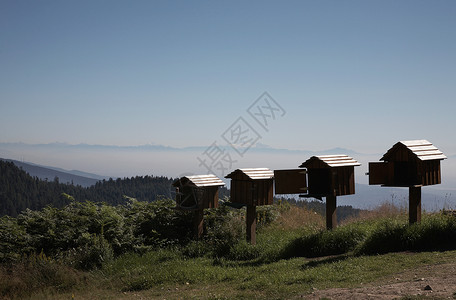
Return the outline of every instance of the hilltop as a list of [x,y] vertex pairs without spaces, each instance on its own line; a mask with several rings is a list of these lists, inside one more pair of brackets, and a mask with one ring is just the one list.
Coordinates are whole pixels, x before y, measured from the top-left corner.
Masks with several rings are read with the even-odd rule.
[[[72,198],[77,201],[88,201],[109,203],[113,205],[120,204],[124,204],[126,198],[131,197],[143,201],[154,201],[160,197],[171,198],[174,191],[171,187],[173,179],[171,178],[156,176],[138,176],[130,178],[102,180],[96,180],[95,184],[88,187],[78,186],[72,184],[60,182],[60,178],[56,176],[51,180],[42,180],[37,177],[33,177],[14,163],[0,160],[0,216],[5,215],[16,216],[27,208],[32,209],[40,209],[50,205],[59,208],[70,203]],[[31,168],[36,171],[36,170],[48,172],[48,169],[42,168]]]
[[0,160],[12,162],[18,167],[27,172],[30,176],[39,178],[39,179],[47,181],[51,181],[58,177],[59,182],[67,184],[79,185],[83,187],[89,187],[96,184],[99,180],[107,180],[110,178],[108,177],[80,171],[76,170],[66,170],[59,168],[47,166],[43,166],[28,162],[23,162],[15,160],[10,159],[6,159],[0,158]]

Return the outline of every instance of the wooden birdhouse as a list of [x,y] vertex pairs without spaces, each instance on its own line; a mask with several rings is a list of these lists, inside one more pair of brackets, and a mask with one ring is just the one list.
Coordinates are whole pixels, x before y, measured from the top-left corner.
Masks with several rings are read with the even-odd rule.
[[313,197],[321,200],[326,196],[326,225],[329,230],[337,225],[336,210],[336,196],[350,195],[355,193],[355,189],[354,166],[361,166],[356,160],[346,155],[324,155],[320,156],[313,156],[299,166],[305,169],[279,170],[274,170],[275,182],[275,194],[300,194],[301,197]]
[[337,196],[350,195],[355,193],[355,184],[354,167],[361,165],[351,157],[341,154],[343,155],[330,155],[314,156],[309,159],[300,165],[300,168],[306,168],[308,176],[308,196],[318,198],[330,195]]
[[200,238],[203,232],[203,210],[206,208],[218,208],[218,191],[219,187],[225,185],[223,181],[214,175],[196,175],[192,176],[185,176],[178,179],[172,184],[176,189],[176,209],[189,210],[194,210],[194,223],[195,237]]
[[342,154],[340,155],[331,155],[313,156],[299,166],[307,169],[308,183],[308,193],[305,197],[312,197],[322,199],[322,197],[326,197],[326,225],[327,229],[331,229],[337,226],[337,217],[336,213],[337,203],[336,196],[350,195],[355,193],[355,184],[354,167],[361,165],[351,157]]
[[193,176],[185,176],[180,178],[173,183],[173,185],[176,189],[176,200],[177,208],[184,209],[193,209],[216,208],[218,207],[218,188],[225,185],[223,181],[214,175],[195,175]]
[[397,143],[383,155],[380,162],[369,162],[369,185],[377,185],[399,187],[409,187],[409,223],[421,222],[421,186],[441,184],[441,174],[440,161],[447,158],[443,153],[427,140],[412,140],[410,141],[401,141]]
[[266,168],[252,168],[248,169],[238,169],[225,176],[225,178],[231,178],[230,197],[231,202],[243,204],[248,206],[269,205],[273,204],[273,182],[274,172]]
[[238,169],[225,176],[225,178],[231,178],[230,197],[230,202],[237,203],[247,206],[246,221],[246,239],[252,244],[256,244],[256,206],[263,205],[273,205],[273,182],[274,172],[266,168],[250,168],[248,169]]
[[413,140],[411,141],[402,141],[397,143],[383,155],[380,162],[369,162],[369,184],[373,185],[380,184],[385,186],[404,187],[416,186],[417,185],[423,186],[441,184],[441,176],[440,161],[447,157],[431,143],[426,140]]

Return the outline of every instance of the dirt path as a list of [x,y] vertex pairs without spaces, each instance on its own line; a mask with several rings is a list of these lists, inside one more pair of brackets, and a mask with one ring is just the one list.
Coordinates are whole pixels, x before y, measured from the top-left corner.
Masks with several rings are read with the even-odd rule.
[[322,299],[320,298],[332,299],[399,299],[405,296],[415,296],[419,295],[431,298],[444,299],[456,299],[456,263],[449,263],[451,264],[431,265],[408,271],[401,272],[390,278],[378,284],[371,284],[358,288],[337,288],[325,290],[318,290],[309,295],[301,295],[300,298],[309,299]]

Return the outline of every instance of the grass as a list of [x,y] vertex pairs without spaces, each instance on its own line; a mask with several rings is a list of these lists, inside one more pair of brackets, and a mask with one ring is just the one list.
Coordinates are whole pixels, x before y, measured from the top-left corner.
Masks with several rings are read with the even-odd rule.
[[420,266],[454,261],[456,257],[456,251],[440,252],[406,253],[395,253],[373,256],[360,256],[342,255],[316,259],[296,258],[257,265],[243,262],[224,260],[215,262],[210,258],[183,259],[172,253],[164,252],[151,252],[143,256],[129,255],[122,257],[98,272],[98,276],[124,292],[129,294],[144,291],[145,295],[159,295],[168,298],[217,298],[242,299],[246,298],[279,299],[291,297],[296,295],[309,293],[314,289],[324,289],[338,287],[354,287],[380,280],[390,275]]
[[372,213],[350,221],[331,231],[325,231],[322,217],[296,207],[291,207],[282,211],[280,217],[271,225],[261,228],[257,235],[257,245],[253,246],[241,240],[231,245],[229,251],[221,255],[204,251],[204,242],[194,242],[187,246],[161,249],[140,254],[128,253],[104,263],[101,268],[88,272],[79,271],[53,260],[41,257],[26,260],[19,264],[0,267],[0,298],[11,299],[134,299],[143,298],[192,299],[283,299],[311,293],[315,289],[324,289],[342,287],[356,287],[384,280],[394,274],[423,266],[455,262],[456,256],[456,218],[440,214],[423,215],[423,223],[409,226],[403,212],[383,207],[388,213],[378,214]]

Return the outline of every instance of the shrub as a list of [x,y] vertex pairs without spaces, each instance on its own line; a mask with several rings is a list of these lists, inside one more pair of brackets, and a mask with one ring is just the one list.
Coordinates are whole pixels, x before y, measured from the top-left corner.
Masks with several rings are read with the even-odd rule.
[[415,224],[408,226],[404,233],[403,239],[407,250],[424,251],[454,249],[456,246],[456,217],[440,214],[435,214],[430,216],[425,217],[420,224]]
[[378,224],[376,228],[373,231],[366,239],[356,250],[356,254],[378,254],[397,251],[405,250],[404,240],[404,233],[406,229],[406,225],[405,223],[390,219],[386,219]]
[[358,224],[350,224],[352,225],[342,226],[330,231],[321,231],[317,233],[309,234],[294,240],[285,248],[282,257],[297,257],[301,256],[308,257],[313,257],[342,254],[353,250],[360,242],[366,238],[366,228],[364,228]]
[[207,210],[205,217],[205,234],[203,239],[207,247],[209,247],[213,256],[218,257],[223,257],[228,256],[232,246],[236,244],[243,236],[244,222],[240,210],[232,209],[227,206],[222,205],[220,208]]
[[192,220],[191,211],[174,210],[175,201],[163,199],[152,202],[140,202],[133,199],[128,203],[127,207],[123,207],[124,213],[126,220],[126,225],[133,229],[133,234],[136,238],[136,244],[142,244],[152,246],[164,247],[169,246],[188,243],[192,237]]
[[379,223],[374,231],[368,237],[356,250],[356,254],[377,254],[400,251],[420,251],[441,250],[454,249],[456,246],[456,218],[440,214],[424,215],[422,221],[423,222],[410,225],[405,221],[390,219],[385,220]]
[[67,251],[65,256],[61,259],[66,263],[78,269],[85,270],[89,270],[101,267],[103,263],[113,260],[114,253],[112,248],[108,241],[101,235],[94,235],[84,234],[81,236],[81,240],[85,240],[85,243],[77,248]]
[[260,229],[268,226],[273,222],[279,218],[280,214],[280,208],[276,205],[268,205],[266,206],[259,206],[256,208],[257,216],[257,229],[260,230]]
[[173,245],[183,245],[191,240],[191,225],[192,219],[188,212],[173,209],[175,203],[171,200],[160,200],[149,203],[132,199],[124,206],[113,206],[88,202],[72,202],[68,205],[60,209],[47,207],[39,211],[26,210],[16,218],[4,217],[0,219],[0,262],[16,261],[24,254],[38,253],[43,252],[46,256],[64,258],[68,262],[85,269],[96,266],[113,255],[118,255],[131,251],[143,252],[154,247],[165,247]]
[[11,217],[5,216],[0,219],[0,263],[12,262],[17,261],[21,258],[22,254],[32,252],[33,250],[30,246],[30,236],[26,232],[23,226],[18,225],[16,219]]

